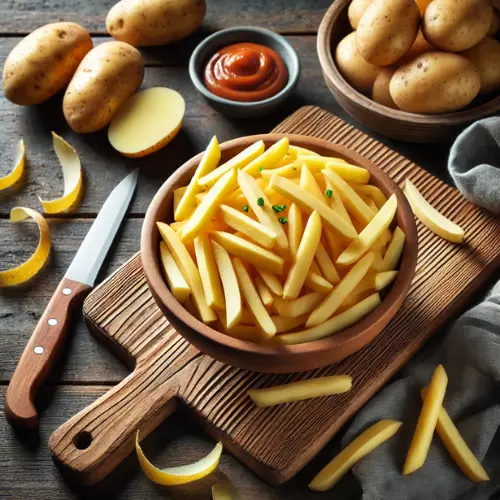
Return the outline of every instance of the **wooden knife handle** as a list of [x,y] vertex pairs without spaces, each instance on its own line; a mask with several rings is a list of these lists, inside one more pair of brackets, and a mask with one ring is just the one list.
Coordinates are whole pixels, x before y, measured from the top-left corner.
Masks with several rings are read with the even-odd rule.
[[14,426],[26,429],[36,427],[38,423],[38,415],[33,403],[37,390],[46,378],[55,363],[63,344],[64,338],[70,322],[71,314],[81,303],[91,287],[67,278],[63,278],[50,301],[21,356],[6,392],[4,412],[8,421]]

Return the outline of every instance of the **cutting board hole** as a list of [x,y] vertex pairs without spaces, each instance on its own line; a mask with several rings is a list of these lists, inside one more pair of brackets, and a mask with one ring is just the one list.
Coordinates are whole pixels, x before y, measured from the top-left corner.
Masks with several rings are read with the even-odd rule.
[[92,436],[90,432],[86,431],[81,431],[74,437],[73,442],[75,446],[77,449],[82,450],[89,448],[92,442]]

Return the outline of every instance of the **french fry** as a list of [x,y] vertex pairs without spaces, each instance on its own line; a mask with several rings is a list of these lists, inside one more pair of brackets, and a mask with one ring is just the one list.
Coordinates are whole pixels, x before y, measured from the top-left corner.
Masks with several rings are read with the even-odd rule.
[[369,182],[370,178],[370,173],[367,169],[350,164],[343,161],[336,160],[332,160],[326,163],[326,168],[335,172],[345,180],[348,181],[352,181],[365,184]]
[[[189,186],[184,186],[178,188],[173,191],[173,207],[174,215],[182,198],[188,187]],[[195,203],[193,206],[193,212],[196,205]]]
[[404,248],[405,239],[405,235],[403,231],[398,227],[397,227],[394,232],[391,240],[383,258],[383,270],[388,271],[394,270],[397,266]]
[[196,206],[200,204],[205,196],[206,196],[206,192],[200,192],[195,195],[196,205]]
[[345,248],[345,244],[340,237],[327,229],[326,228],[325,234],[329,249],[331,254],[334,261],[336,261]]
[[198,185],[202,187],[207,188],[215,184],[217,180],[228,172],[234,169],[240,170],[264,152],[265,146],[263,141],[258,141],[251,145],[241,152],[211,172],[198,179]]
[[259,173],[264,179],[269,180],[275,174],[288,178],[296,176],[300,173],[300,168],[294,163],[290,163],[275,169],[263,170]]
[[276,275],[271,272],[262,269],[256,266],[256,270],[266,285],[273,294],[281,297],[283,294],[283,287],[280,281]]
[[397,199],[394,193],[386,203],[377,213],[373,218],[359,234],[357,238],[351,242],[347,248],[339,257],[336,262],[341,265],[348,265],[355,262],[365,253],[366,253],[375,242],[382,234],[384,230],[388,228],[394,218],[397,208]]
[[319,292],[311,292],[293,300],[286,300],[280,297],[275,297],[273,308],[281,317],[292,318],[300,316],[311,311],[324,299],[325,295]]
[[411,181],[407,178],[405,186],[404,192],[416,217],[433,232],[442,238],[451,242],[460,243],[464,240],[464,230],[459,226],[443,215],[428,203]]
[[[441,440],[454,460],[465,475],[474,482],[488,481],[490,479],[487,473],[470,449],[462,437],[445,409],[441,406],[436,426],[436,430]],[[425,399],[427,392],[427,388],[421,390],[422,399]]]
[[308,192],[314,196],[322,203],[326,205],[326,198],[324,194],[321,190],[315,178],[306,165],[304,164],[301,169],[299,185],[302,189]]
[[350,183],[356,192],[361,196],[365,196],[370,198],[374,202],[377,209],[381,209],[384,204],[386,203],[387,199],[386,197],[379,188],[373,185],[354,183]]
[[307,318],[307,314],[303,314],[305,315],[298,316],[294,318],[289,318],[278,316],[271,316],[271,318],[276,327],[278,333],[282,333],[291,331],[299,326],[303,325]]
[[263,280],[260,276],[255,276],[255,284],[260,297],[262,302],[266,308],[270,308],[274,301],[274,298]]
[[281,159],[288,153],[289,141],[287,137],[284,137],[271,146],[259,156],[243,167],[243,171],[255,177],[260,173],[260,168],[267,169],[271,169],[276,166]]
[[162,241],[160,244],[160,255],[162,267],[170,290],[178,302],[183,303],[187,300],[191,293],[190,288],[180,271],[165,243]]
[[289,209],[288,216],[288,238],[290,253],[293,259],[295,259],[297,254],[298,249],[302,238],[303,230],[303,224],[302,215],[298,206],[294,203],[292,203]]
[[204,154],[181,199],[177,205],[175,202],[175,191],[174,194],[174,221],[186,220],[194,211],[196,207],[196,201],[195,197],[199,192],[201,190],[198,184],[199,179],[213,171],[219,163],[221,155],[219,144],[217,138],[214,136],[210,142]]
[[275,175],[271,178],[270,187],[280,193],[289,197],[295,203],[306,208],[309,212],[317,211],[324,222],[328,227],[338,232],[348,239],[354,239],[357,235],[356,231],[340,216],[334,211],[326,205],[319,201],[316,197],[305,191],[286,178]]
[[373,273],[367,274],[355,288],[352,293],[355,294],[359,294],[365,291],[370,290],[374,290],[379,291],[385,288],[393,282],[398,275],[398,271],[387,271],[385,272]]
[[384,270],[384,260],[382,257],[380,250],[378,251],[373,252],[374,255],[374,259],[370,268],[370,271],[372,271],[376,273],[383,272]]
[[330,293],[311,313],[305,326],[308,328],[316,326],[324,322],[333,315],[338,308],[347,297],[354,289],[367,273],[373,261],[374,257],[374,253],[367,253],[355,264]]
[[170,225],[170,226],[176,233],[181,232],[184,226],[186,225],[187,221],[179,221],[177,222],[172,222]]
[[313,211],[307,222],[295,260],[289,272],[284,286],[283,297],[286,299],[292,299],[297,298],[302,288],[317,249],[321,237],[322,227],[321,219],[318,213]]
[[284,262],[283,258],[266,249],[262,248],[255,244],[242,238],[230,233],[219,231],[214,231],[210,237],[226,249],[232,256],[240,257],[249,263],[260,268],[277,274],[281,274],[283,270]]
[[236,170],[232,169],[218,179],[212,188],[208,192],[187,222],[183,229],[181,238],[184,242],[193,241],[196,236],[205,228],[212,218],[221,202],[236,186],[237,178]]
[[319,156],[319,154],[311,150],[297,146],[293,145],[289,145],[289,154],[297,153],[295,154],[299,157],[302,156]]
[[233,260],[233,264],[238,281],[239,286],[246,304],[261,329],[266,335],[267,339],[273,337],[276,333],[276,328],[270,316],[262,302],[249,274],[240,259],[236,257]]
[[184,278],[190,287],[193,300],[196,307],[203,322],[208,323],[216,320],[217,317],[212,308],[208,306],[200,276],[199,271],[186,247],[172,228],[166,224],[161,222],[157,222],[157,226],[164,242],[165,242],[177,265]]
[[352,386],[352,377],[344,375],[329,376],[303,380],[277,386],[258,389],[252,389],[248,390],[248,394],[252,400],[257,406],[262,408],[320,397],[344,393],[350,390]]
[[320,269],[316,262],[314,260],[311,262],[310,271],[317,275],[322,277],[322,274]]
[[265,248],[270,249],[274,246],[277,235],[267,227],[260,223],[252,219],[243,213],[236,210],[228,205],[222,204],[220,207],[224,221],[229,227],[244,234],[252,240]]
[[304,284],[312,290],[312,291],[324,293],[329,293],[333,289],[333,285],[328,281],[318,274],[310,270],[307,274]]
[[443,366],[439,365],[435,370],[428,390],[423,402],[422,407],[413,438],[404,464],[403,475],[407,475],[412,473],[422,467],[426,460],[443,402],[447,385],[448,378]]
[[325,178],[325,184],[327,192],[331,191],[330,206],[335,211],[347,222],[352,225],[352,221],[336,189],[333,184],[330,180]]
[[316,475],[309,485],[310,489],[316,491],[325,491],[330,489],[359,461],[381,444],[391,438],[400,428],[401,422],[389,420],[381,420],[370,427],[357,437],[345,448],[326,466]]
[[231,328],[242,321],[243,313],[241,295],[236,276],[230,257],[227,251],[215,241],[211,241],[212,250],[222,284],[224,294],[225,306],[225,322],[227,328]]
[[317,248],[315,258],[318,265],[323,275],[329,283],[337,283],[340,279],[339,275],[327,251],[323,245],[320,240]]

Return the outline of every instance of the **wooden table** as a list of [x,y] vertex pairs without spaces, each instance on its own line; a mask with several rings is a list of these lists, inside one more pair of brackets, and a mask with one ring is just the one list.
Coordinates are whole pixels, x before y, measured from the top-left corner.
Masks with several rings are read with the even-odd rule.
[[[50,297],[109,192],[135,166],[141,167],[138,190],[129,212],[101,274],[101,279],[114,270],[138,250],[142,219],[153,195],[166,178],[184,161],[204,148],[214,134],[222,141],[245,135],[267,131],[303,104],[316,104],[347,119],[324,84],[316,52],[316,29],[331,0],[208,0],[208,11],[202,30],[183,42],[171,46],[144,50],[147,66],[144,87],[163,85],[178,90],[186,100],[187,110],[183,129],[171,145],[153,156],[138,160],[128,160],[112,150],[104,133],[85,136],[72,133],[62,116],[60,96],[39,107],[19,107],[0,97],[0,122],[2,154],[0,161],[0,177],[11,169],[17,140],[23,137],[27,148],[29,182],[19,194],[0,201],[0,269],[5,269],[24,261],[33,251],[37,242],[36,228],[32,224],[12,225],[7,220],[13,206],[26,206],[41,210],[37,195],[48,198],[62,194],[62,177],[55,155],[51,149],[51,129],[63,136],[78,150],[85,170],[86,195],[77,215],[50,219],[53,243],[53,252],[48,266],[33,282],[19,290],[0,290],[0,404],[19,357]],[[77,497],[143,499],[148,498],[209,499],[211,483],[228,478],[246,499],[284,499],[331,498],[333,493],[317,494],[307,491],[307,481],[338,449],[338,442],[333,443],[293,481],[277,488],[266,485],[231,456],[225,454],[217,472],[196,484],[168,490],[150,484],[140,470],[135,456],[131,456],[104,482],[89,490],[73,488],[62,480],[48,453],[47,442],[52,431],[126,376],[127,368],[90,335],[82,320],[77,318],[57,369],[36,402],[42,413],[39,433],[16,433],[0,414],[0,498],[19,500],[30,498],[57,500]],[[238,25],[253,25],[271,28],[286,35],[299,54],[302,65],[302,75],[296,92],[280,113],[263,119],[250,121],[228,119],[209,107],[191,85],[187,70],[189,55],[198,42],[210,32]],[[23,36],[42,24],[59,21],[79,22],[93,33],[95,44],[106,42],[105,17],[114,0],[1,0],[0,5],[0,61],[2,65],[9,52]],[[147,439],[144,446],[156,463],[176,465],[199,458],[214,444],[190,423],[174,415]],[[446,157],[450,145],[413,145],[384,141],[446,181]],[[333,491],[337,498],[360,498],[360,489],[349,476]]]

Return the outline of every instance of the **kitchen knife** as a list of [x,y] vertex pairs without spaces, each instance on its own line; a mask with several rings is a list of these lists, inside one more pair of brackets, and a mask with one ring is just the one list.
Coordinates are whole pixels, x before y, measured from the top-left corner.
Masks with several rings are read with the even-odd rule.
[[137,184],[138,172],[137,169],[120,182],[107,198],[62,280],[58,286],[31,337],[18,363],[6,392],[4,410],[7,420],[14,426],[24,428],[35,428],[38,423],[38,415],[34,405],[34,399],[37,390],[46,378],[55,363],[62,346],[70,321],[71,314],[81,303],[93,286],[98,273],[123,219]]

